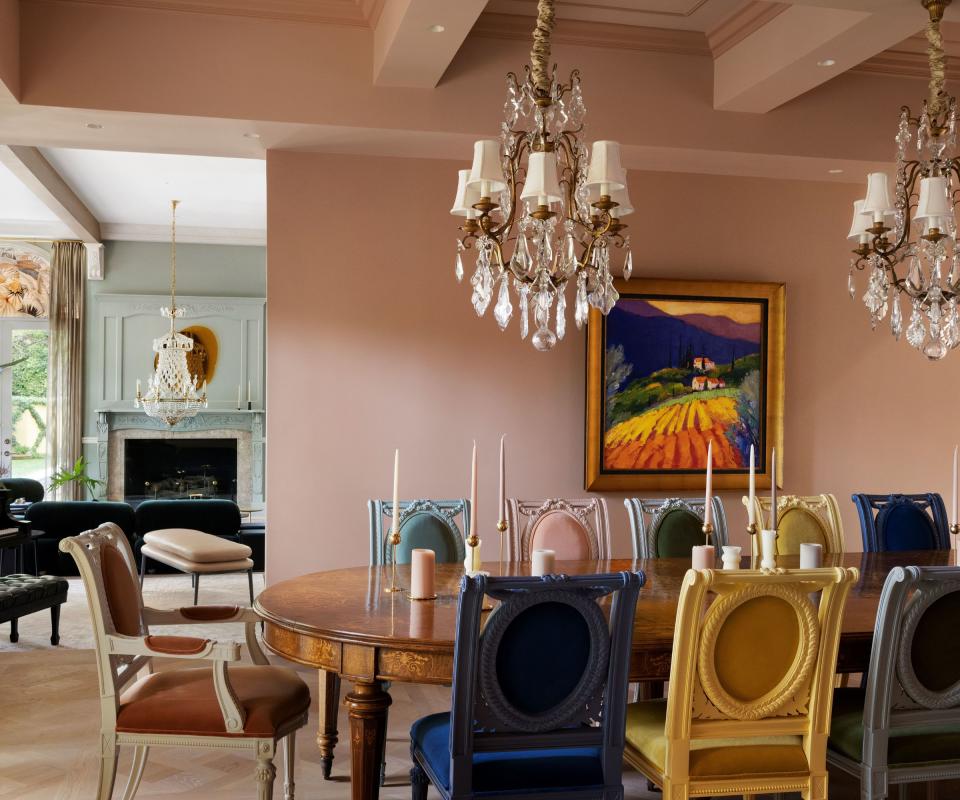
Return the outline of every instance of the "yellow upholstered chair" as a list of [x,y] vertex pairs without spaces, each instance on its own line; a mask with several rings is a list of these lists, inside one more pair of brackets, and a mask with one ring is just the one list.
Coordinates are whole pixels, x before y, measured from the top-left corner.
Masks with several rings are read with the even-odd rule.
[[509,557],[511,561],[530,561],[534,549],[554,549],[557,560],[602,560],[610,557],[610,533],[606,502],[602,497],[579,499],[520,500],[515,498],[508,499]]
[[[799,791],[805,800],[824,800],[827,796],[826,744],[829,732],[833,682],[844,602],[853,583],[859,578],[857,569],[832,568],[815,570],[739,571],[689,570],[683,580],[674,635],[668,699],[638,701],[628,707],[624,759],[663,789],[664,800],[739,795],[749,798],[766,793]],[[819,607],[810,598],[819,593]]]
[[[777,552],[781,555],[798,555],[802,543],[822,543],[824,554],[845,552],[842,523],[836,497],[830,493],[812,496],[801,496],[789,495],[779,496],[777,502],[777,525],[778,529]],[[770,512],[770,498],[757,496],[754,508],[759,527],[768,527]],[[759,536],[750,536],[754,555],[758,556]],[[746,496],[741,499],[745,507],[750,503]]]

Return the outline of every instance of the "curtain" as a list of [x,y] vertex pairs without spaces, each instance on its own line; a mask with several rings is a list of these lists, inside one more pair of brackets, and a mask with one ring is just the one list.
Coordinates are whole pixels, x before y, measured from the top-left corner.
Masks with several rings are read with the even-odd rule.
[[[49,314],[49,367],[47,429],[48,463],[50,474],[64,467],[71,468],[82,455],[83,395],[83,324],[84,282],[86,267],[86,251],[82,242],[58,241],[53,244]],[[56,492],[56,500],[85,499],[85,489],[72,480]]]

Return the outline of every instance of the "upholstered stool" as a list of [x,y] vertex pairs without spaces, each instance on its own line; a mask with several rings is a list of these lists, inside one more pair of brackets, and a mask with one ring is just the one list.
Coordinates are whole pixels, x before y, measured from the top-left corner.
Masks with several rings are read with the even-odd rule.
[[140,582],[142,587],[148,557],[173,568],[192,575],[194,590],[194,606],[198,602],[199,580],[200,574],[218,574],[234,572],[247,572],[251,605],[253,601],[253,563],[250,547],[221,537],[195,530],[172,528],[151,531],[145,534],[141,554]]
[[59,644],[59,628],[60,606],[66,601],[69,583],[65,578],[50,576],[35,576],[18,574],[0,577],[0,622],[11,622],[10,642],[18,642],[18,619],[22,616],[49,608],[51,612],[51,645]]

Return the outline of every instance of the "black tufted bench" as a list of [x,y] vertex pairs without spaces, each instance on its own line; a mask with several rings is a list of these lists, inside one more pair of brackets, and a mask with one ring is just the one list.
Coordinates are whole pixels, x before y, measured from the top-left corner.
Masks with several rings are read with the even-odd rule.
[[15,574],[0,577],[0,623],[9,621],[11,625],[10,634],[10,642],[17,642],[19,637],[18,630],[18,619],[22,616],[49,608],[51,612],[51,644],[55,645],[59,643],[59,628],[60,606],[66,601],[69,584],[67,580],[61,577]]

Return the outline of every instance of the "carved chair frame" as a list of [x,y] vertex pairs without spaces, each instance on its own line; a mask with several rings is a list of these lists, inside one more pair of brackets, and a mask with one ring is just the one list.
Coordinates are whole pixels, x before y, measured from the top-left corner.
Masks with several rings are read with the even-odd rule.
[[[100,767],[97,800],[111,800],[115,782],[119,747],[126,744],[134,747],[132,766],[122,800],[133,800],[140,783],[151,746],[226,749],[252,752],[256,757],[256,777],[259,799],[271,798],[276,771],[273,764],[278,742],[283,741],[285,795],[290,800],[294,797],[294,742],[296,730],[307,724],[307,713],[295,718],[277,730],[274,738],[121,732],[116,730],[120,693],[141,671],[152,672],[153,657],[211,662],[215,692],[223,717],[226,731],[243,732],[245,713],[230,683],[228,664],[241,661],[240,643],[198,639],[196,652],[185,654],[152,649],[150,625],[185,625],[211,622],[184,616],[180,610],[162,610],[145,607],[138,591],[139,636],[120,635],[116,630],[108,604],[102,569],[102,552],[107,547],[117,548],[129,568],[133,585],[139,585],[133,552],[123,531],[113,523],[106,523],[93,530],[61,540],[59,548],[74,558],[83,581],[94,630],[100,692],[101,727],[100,736]],[[249,656],[255,665],[269,665],[256,637],[256,626],[262,619],[250,608],[238,608],[232,616],[215,622],[243,624]]]
[[942,497],[937,493],[907,494],[893,493],[887,495],[858,493],[851,496],[858,512],[864,552],[881,552],[887,549],[886,533],[880,530],[878,523],[879,514],[886,508],[901,504],[915,507],[929,515],[936,542],[936,549],[949,550],[951,546],[947,513]]
[[[780,495],[777,499],[777,514],[778,528],[785,514],[801,512],[811,515],[821,526],[826,541],[825,554],[843,554],[845,550],[842,521],[837,500],[833,494],[826,493],[812,496]],[[768,496],[756,495],[754,509],[759,530],[768,524],[770,513],[770,500]],[[753,557],[759,557],[760,535],[750,536]],[[745,508],[749,506],[749,498],[743,495],[742,502]]]
[[[672,497],[668,498],[624,498],[624,503],[630,523],[634,559],[657,558],[657,543],[660,527],[667,514],[675,510],[682,510],[693,514],[702,521],[705,513],[705,499]],[[714,531],[711,537],[711,542],[718,550],[728,543],[727,523],[722,500],[715,494],[712,499],[713,521]]]
[[955,760],[899,765],[888,764],[890,732],[898,728],[921,729],[928,726],[934,734],[940,726],[960,724],[960,681],[942,692],[932,692],[917,677],[911,662],[913,638],[920,619],[932,604],[947,594],[960,591],[960,567],[895,567],[888,575],[880,599],[866,684],[863,729],[862,760],[856,761],[834,751],[829,752],[829,761],[852,775],[860,777],[862,797],[866,800],[878,800],[888,797],[890,785],[960,778],[960,753]]
[[[457,553],[457,561],[463,562],[466,554],[464,530],[468,530],[470,523],[470,503],[468,499],[446,500],[417,499],[408,501],[400,501],[400,514],[398,527],[402,533],[403,525],[414,515],[425,513],[435,517],[450,531]],[[375,566],[392,564],[392,550],[388,541],[394,515],[393,500],[374,499],[368,501],[368,509],[370,525],[370,565]],[[456,522],[459,515],[463,522],[462,527]],[[390,523],[384,524],[389,519]]]
[[[666,751],[663,771],[628,744],[624,759],[663,789],[664,800],[685,800],[690,797],[741,796],[800,791],[804,800],[825,800],[827,793],[826,746],[843,607],[850,589],[860,575],[857,569],[832,568],[813,570],[735,571],[689,570],[683,580],[677,613],[665,723]],[[714,649],[722,624],[736,608],[761,596],[778,596],[797,613],[801,634],[793,664],[773,690],[749,703],[732,698],[715,668]],[[689,775],[689,757],[691,740],[762,737],[784,735],[800,736],[810,770],[804,776],[792,773],[743,776],[698,778]],[[818,608],[808,599],[811,593],[821,594]]]
[[[419,759],[414,747],[411,777],[415,788],[430,780],[444,799],[472,797],[473,753],[485,751],[499,752],[578,747],[599,747],[605,784],[581,789],[485,793],[483,797],[575,800],[588,797],[603,800],[623,800],[622,775],[627,686],[633,625],[638,593],[645,580],[642,572],[623,572],[616,574],[501,577],[466,576],[461,580],[456,632],[450,724],[450,787],[444,787],[425,759]],[[518,711],[503,694],[495,675],[496,650],[511,621],[528,608],[543,602],[562,602],[581,610],[591,634],[591,655],[579,685],[569,696],[540,715],[528,715]],[[501,604],[483,621],[484,598],[488,595]],[[609,607],[609,622],[599,604]]]
[[570,514],[580,522],[585,528],[590,549],[589,560],[604,560],[610,557],[610,532],[607,506],[604,497],[595,497],[580,499],[568,499],[554,498],[543,500],[525,500],[510,498],[507,503],[508,525],[508,561],[530,561],[532,557],[531,541],[536,525],[543,516],[550,512],[561,511]]

